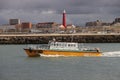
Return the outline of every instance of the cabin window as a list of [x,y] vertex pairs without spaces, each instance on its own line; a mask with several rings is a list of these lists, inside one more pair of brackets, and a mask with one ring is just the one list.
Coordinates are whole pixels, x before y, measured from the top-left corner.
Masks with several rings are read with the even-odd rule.
[[66,47],[66,44],[63,44],[64,47]]
[[61,46],[62,45],[58,43],[57,46]]
[[74,47],[74,44],[72,44],[72,47]]
[[62,44],[59,44],[59,46],[62,46]]
[[68,47],[70,47],[70,44],[68,44]]
[[59,44],[60,47],[64,46],[62,45],[64,44]]
[[55,45],[58,46],[58,44]]
[[56,46],[56,44],[53,45]]
[[77,45],[73,44],[73,48],[74,47]]

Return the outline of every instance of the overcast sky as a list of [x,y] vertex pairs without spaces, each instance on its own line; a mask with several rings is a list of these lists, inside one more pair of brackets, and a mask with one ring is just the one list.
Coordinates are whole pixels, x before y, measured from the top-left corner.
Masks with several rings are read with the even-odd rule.
[[0,0],[0,24],[4,24],[9,22],[7,21],[11,18],[18,18],[22,20],[22,22],[29,22],[29,21],[34,23],[43,22],[50,22],[55,21],[53,22],[61,23],[62,21],[62,13],[64,9],[66,10],[67,14],[67,23],[70,24],[79,24],[81,25],[86,23],[84,22],[99,20],[97,19],[107,22],[112,22],[116,17],[120,17],[120,0]]

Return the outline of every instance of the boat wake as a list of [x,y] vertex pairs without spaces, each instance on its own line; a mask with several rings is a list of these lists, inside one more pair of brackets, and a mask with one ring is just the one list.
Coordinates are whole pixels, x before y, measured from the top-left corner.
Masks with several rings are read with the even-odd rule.
[[120,51],[114,51],[112,52],[106,52],[102,53],[103,55],[103,57],[120,57]]
[[60,55],[48,55],[40,54],[40,56],[45,57],[64,57],[66,56]]

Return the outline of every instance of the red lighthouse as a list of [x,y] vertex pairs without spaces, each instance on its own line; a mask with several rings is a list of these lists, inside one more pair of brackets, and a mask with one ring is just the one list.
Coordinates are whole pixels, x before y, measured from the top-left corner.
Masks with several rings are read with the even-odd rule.
[[65,29],[66,27],[66,11],[64,9],[63,14],[63,25]]

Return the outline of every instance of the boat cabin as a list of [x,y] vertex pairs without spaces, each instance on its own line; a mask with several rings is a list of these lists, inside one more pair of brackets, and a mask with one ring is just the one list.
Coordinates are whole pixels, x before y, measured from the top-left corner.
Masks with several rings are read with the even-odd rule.
[[50,42],[50,50],[79,50],[78,45],[78,43],[66,42]]

